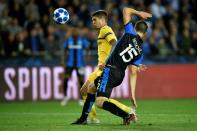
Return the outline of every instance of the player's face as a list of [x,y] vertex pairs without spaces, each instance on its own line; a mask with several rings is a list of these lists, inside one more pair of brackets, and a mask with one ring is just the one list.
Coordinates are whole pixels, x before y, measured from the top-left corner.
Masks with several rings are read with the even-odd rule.
[[77,27],[74,27],[72,30],[73,37],[74,36],[78,36],[78,31]]
[[99,28],[101,28],[102,24],[102,19],[101,19],[98,17],[93,16],[92,19],[92,23],[94,27],[98,29]]

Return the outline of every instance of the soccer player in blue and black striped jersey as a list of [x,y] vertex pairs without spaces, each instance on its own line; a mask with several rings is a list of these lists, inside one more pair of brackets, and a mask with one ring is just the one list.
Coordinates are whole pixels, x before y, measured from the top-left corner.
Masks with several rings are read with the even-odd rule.
[[90,44],[87,39],[79,34],[79,30],[77,25],[75,25],[71,27],[71,34],[64,42],[64,47],[66,56],[65,67],[64,87],[64,98],[61,102],[62,107],[63,106],[67,104],[67,102],[69,99],[67,95],[67,87],[68,89],[67,83],[72,74],[73,70],[76,70],[79,82],[79,86],[80,88],[83,84],[84,80],[84,68],[85,64],[84,55],[84,50],[88,50]]
[[[134,121],[136,117],[134,112],[131,108],[131,111],[129,112],[124,109],[128,107],[119,102],[113,102],[114,100],[110,98],[111,93],[113,88],[121,84],[123,80],[125,73],[126,68],[129,66],[133,66],[133,65],[137,66],[140,70],[144,70],[145,66],[141,64],[143,57],[143,51],[141,46],[142,44],[148,28],[148,26],[144,20],[149,18],[153,16],[149,13],[141,11],[137,11],[134,9],[125,7],[123,10],[123,14],[124,26],[125,31],[122,37],[120,38],[106,62],[106,65],[103,71],[101,76],[94,81],[94,85],[93,85],[88,89],[88,93],[86,101],[84,105],[81,117],[76,121],[71,124],[84,124],[91,109],[92,104],[96,101],[96,105],[101,108],[110,112],[115,115],[123,118],[123,124],[126,125],[130,124],[130,121]],[[138,16],[142,19],[136,23],[134,27],[131,21],[132,16],[134,16],[134,15]],[[98,88],[93,88],[96,87]]]

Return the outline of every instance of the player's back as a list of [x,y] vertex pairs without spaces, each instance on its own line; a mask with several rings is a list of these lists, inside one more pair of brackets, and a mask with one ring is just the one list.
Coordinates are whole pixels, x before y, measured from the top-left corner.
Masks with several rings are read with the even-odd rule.
[[143,59],[143,54],[141,45],[143,42],[139,36],[140,35],[134,35],[127,33],[125,33],[118,42],[108,60],[107,59],[107,64],[115,66],[119,69],[123,71],[125,71],[125,70],[127,66],[132,64],[133,65],[138,65],[140,64],[142,59]]
[[110,41],[114,39],[115,40],[117,40],[116,36],[115,35],[115,34],[111,28],[112,27],[110,27],[106,25],[107,26],[102,27],[100,30],[97,41],[98,47],[98,65],[99,65],[103,64],[106,60],[110,53],[112,48],[112,44],[110,44]]

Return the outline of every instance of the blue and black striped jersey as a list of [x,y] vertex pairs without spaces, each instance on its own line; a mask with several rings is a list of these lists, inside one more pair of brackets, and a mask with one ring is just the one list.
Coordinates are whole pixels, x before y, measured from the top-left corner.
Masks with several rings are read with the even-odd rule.
[[137,65],[141,64],[143,57],[143,53],[141,45],[143,42],[141,38],[137,34],[134,30],[133,24],[130,21],[129,23],[125,25],[125,32],[121,38],[118,41],[111,54],[107,60],[106,64],[109,65],[115,66],[119,69],[123,71],[125,71],[126,67],[129,65],[134,65],[139,66]]
[[86,38],[82,37],[78,36],[80,37],[75,38],[71,36],[67,38],[64,43],[64,48],[67,49],[68,49],[68,55],[66,59],[67,62],[66,63],[68,67],[75,67],[79,68],[84,66],[85,63],[84,58],[84,50],[88,48],[89,47],[89,43]]

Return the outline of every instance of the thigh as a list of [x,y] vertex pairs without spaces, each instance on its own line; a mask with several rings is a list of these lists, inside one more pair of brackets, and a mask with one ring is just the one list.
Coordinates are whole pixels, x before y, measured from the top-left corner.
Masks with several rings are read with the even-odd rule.
[[106,67],[103,72],[101,76],[102,77],[100,77],[95,80],[95,84],[97,88],[97,96],[103,96],[109,98],[114,87],[115,87],[121,84],[124,77],[124,73],[123,73],[120,71],[116,69],[108,67]]
[[97,96],[100,97],[105,97],[109,98],[111,94],[113,88],[110,78],[111,80],[110,75],[110,68],[105,68],[101,76],[94,80],[96,81],[94,82],[96,87],[97,87]]

